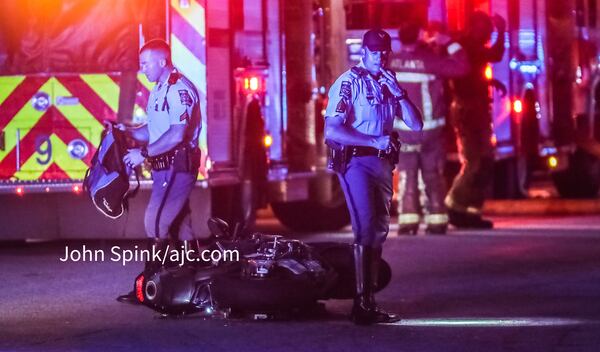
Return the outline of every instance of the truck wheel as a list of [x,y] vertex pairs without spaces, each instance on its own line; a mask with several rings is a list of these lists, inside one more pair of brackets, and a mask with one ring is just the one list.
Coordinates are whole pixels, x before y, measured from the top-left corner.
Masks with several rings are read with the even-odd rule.
[[347,209],[343,192],[338,182],[334,182],[332,201],[326,204],[311,200],[291,202],[272,202],[271,206],[274,214],[283,225],[295,231],[334,231],[347,226],[350,222],[350,216]]
[[553,173],[552,176],[555,186],[560,196],[564,198],[594,198],[598,196],[598,192],[600,188],[600,160],[594,156],[578,148],[574,154],[570,155],[569,160],[569,168],[563,171]]

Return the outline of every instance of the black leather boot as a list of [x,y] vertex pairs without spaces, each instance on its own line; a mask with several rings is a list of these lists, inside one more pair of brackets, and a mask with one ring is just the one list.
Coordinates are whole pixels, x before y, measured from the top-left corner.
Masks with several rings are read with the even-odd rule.
[[375,313],[372,308],[371,301],[372,293],[370,265],[371,261],[372,251],[372,247],[355,244],[354,249],[355,278],[356,282],[356,294],[351,314],[351,320],[358,325],[369,325],[375,323]]
[[[167,249],[168,240],[166,239],[153,238],[148,240],[147,245],[147,249],[149,252],[149,256],[152,260],[153,248],[154,247],[154,251],[159,251],[163,252]],[[116,298],[116,300],[123,303],[136,304],[141,304],[137,298],[135,290],[132,290],[126,294],[121,295]],[[150,260],[146,260],[144,264],[144,275],[156,272],[162,265],[162,263]],[[161,253],[161,257],[165,254]]]
[[375,301],[374,294],[377,291],[379,275],[380,265],[382,253],[382,247],[372,248],[372,252],[373,251],[370,265],[371,277],[371,286],[370,305],[374,313],[374,318],[376,323],[390,323],[399,321],[400,317],[398,315],[384,311],[378,307]]

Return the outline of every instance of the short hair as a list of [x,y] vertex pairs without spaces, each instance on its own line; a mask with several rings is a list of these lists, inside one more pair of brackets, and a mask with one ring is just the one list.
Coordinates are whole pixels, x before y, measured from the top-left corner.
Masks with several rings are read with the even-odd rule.
[[150,50],[157,51],[165,54],[167,60],[167,64],[171,64],[171,51],[170,47],[168,43],[162,39],[152,39],[145,43],[141,48],[139,52],[140,54],[145,51]]

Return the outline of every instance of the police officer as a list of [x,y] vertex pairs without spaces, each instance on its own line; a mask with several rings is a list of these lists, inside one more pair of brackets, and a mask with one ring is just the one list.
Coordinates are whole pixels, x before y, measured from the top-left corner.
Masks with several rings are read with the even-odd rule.
[[434,39],[436,45],[443,46],[445,53],[437,53],[430,46],[419,40],[421,25],[415,21],[409,21],[402,26],[398,34],[402,48],[390,58],[390,68],[396,72],[396,78],[407,91],[408,95],[422,111],[424,123],[423,131],[414,132],[401,120],[397,120],[394,127],[398,130],[402,144],[398,166],[399,175],[398,220],[399,225],[398,234],[417,234],[421,215],[419,186],[423,185],[426,197],[424,219],[426,224],[426,234],[444,234],[447,228],[448,218],[444,201],[446,190],[443,172],[446,158],[444,125],[447,107],[444,86],[446,78],[458,77],[467,73],[469,67],[465,52],[458,43],[450,43],[450,37],[438,33]]
[[[493,20],[485,13],[476,10],[470,17],[468,30],[465,36],[459,41],[467,54],[471,67],[467,75],[453,80],[454,94],[454,101],[452,105],[453,120],[458,140],[458,147],[461,157],[462,167],[460,172],[454,180],[451,188],[445,200],[448,209],[450,224],[460,228],[492,228],[494,223],[481,217],[481,212],[485,197],[485,191],[492,182],[494,158],[494,147],[492,143],[492,119],[489,92],[489,83],[485,77],[484,72],[488,62],[497,62],[502,59],[504,51],[505,20],[497,14]],[[486,44],[490,39],[495,24],[498,34],[497,39],[493,46],[487,48]]]
[[403,89],[399,87],[393,73],[385,68],[386,63],[391,50],[391,38],[385,31],[374,29],[366,32],[363,37],[362,58],[359,64],[341,75],[330,88],[325,123],[325,137],[328,143],[345,156],[343,165],[334,165],[344,192],[351,217],[353,231],[355,236],[354,253],[356,276],[356,295],[350,318],[359,325],[396,321],[398,317],[378,309],[375,303],[374,296],[383,244],[389,230],[390,206],[392,195],[392,174],[395,161],[389,152],[395,143],[391,137],[394,118],[399,115],[413,130],[420,130],[422,126],[421,116],[418,110],[408,99]]
[[[179,247],[181,243],[173,240],[188,241],[194,238],[191,225],[189,198],[197,178],[200,159],[198,140],[201,127],[201,120],[198,91],[193,84],[173,67],[171,60],[170,47],[165,41],[156,39],[147,42],[140,50],[140,68],[150,82],[156,83],[150,94],[146,110],[148,118],[147,124],[137,128],[124,128],[128,135],[143,146],[129,150],[122,160],[132,168],[142,164],[146,159],[151,163],[153,184],[150,198],[144,218],[145,231],[150,240],[150,246],[155,246],[162,250],[166,250],[168,245]],[[120,297],[120,300],[127,300],[131,298],[131,293]],[[145,268],[156,267],[157,263],[148,262]]]

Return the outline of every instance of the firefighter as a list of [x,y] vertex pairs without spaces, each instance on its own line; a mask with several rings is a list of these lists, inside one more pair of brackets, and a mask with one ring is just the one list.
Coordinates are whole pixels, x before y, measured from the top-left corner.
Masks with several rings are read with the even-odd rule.
[[405,92],[397,83],[393,72],[384,68],[391,50],[391,37],[383,30],[369,30],[363,35],[362,58],[359,64],[341,75],[331,87],[328,94],[329,98],[325,116],[325,137],[327,142],[340,157],[334,157],[333,169],[337,172],[347,203],[351,218],[354,235],[354,250],[356,286],[356,295],[350,318],[358,325],[367,325],[380,322],[389,322],[399,320],[396,315],[387,313],[377,308],[374,298],[374,290],[377,285],[378,275],[383,243],[389,230],[390,206],[392,195],[392,174],[397,157],[391,150],[398,147],[392,137],[394,116],[400,116],[413,130],[420,130],[422,126],[421,116],[417,108],[409,101]]
[[421,29],[420,23],[412,21],[403,25],[399,32],[401,49],[391,57],[390,68],[397,72],[396,79],[406,89],[409,96],[422,111],[424,124],[423,131],[413,131],[401,120],[396,120],[394,126],[398,130],[402,144],[398,166],[399,180],[398,212],[399,234],[417,234],[421,215],[420,204],[419,183],[423,183],[426,197],[425,215],[426,233],[433,234],[445,234],[447,227],[448,218],[444,201],[446,187],[443,173],[446,155],[444,126],[447,106],[444,93],[444,80],[466,74],[468,70],[468,62],[465,53],[458,43],[450,43],[450,37],[437,33],[434,40],[437,46],[443,46],[446,55],[438,54],[429,46],[418,39]]
[[[453,80],[454,100],[452,106],[453,121],[458,141],[458,145],[462,166],[460,172],[454,180],[445,201],[448,208],[449,220],[451,224],[459,228],[493,228],[493,223],[481,216],[486,190],[490,185],[493,177],[494,149],[492,142],[493,131],[490,99],[488,90],[489,85],[484,73],[488,63],[501,61],[504,51],[505,20],[498,15],[494,16],[493,20],[485,13],[477,11],[470,16],[467,32],[460,42],[467,54],[471,67],[467,75]],[[487,48],[486,44],[490,39],[495,25],[498,35],[493,46]]]
[[[189,241],[194,239],[191,224],[189,197],[196,182],[200,160],[200,153],[198,141],[201,125],[199,98],[197,90],[192,83],[177,71],[172,65],[169,45],[165,41],[155,39],[146,43],[140,50],[140,69],[150,81],[156,83],[150,94],[147,106],[148,123],[137,128],[125,128],[121,125],[128,135],[143,146],[129,150],[122,160],[131,167],[137,167],[147,159],[152,167],[153,187],[145,215],[144,222],[146,234],[150,239],[150,245],[162,250],[182,247],[181,241]],[[119,297],[121,301],[131,301],[136,297],[132,293]],[[145,270],[156,269],[157,263],[147,262]]]

